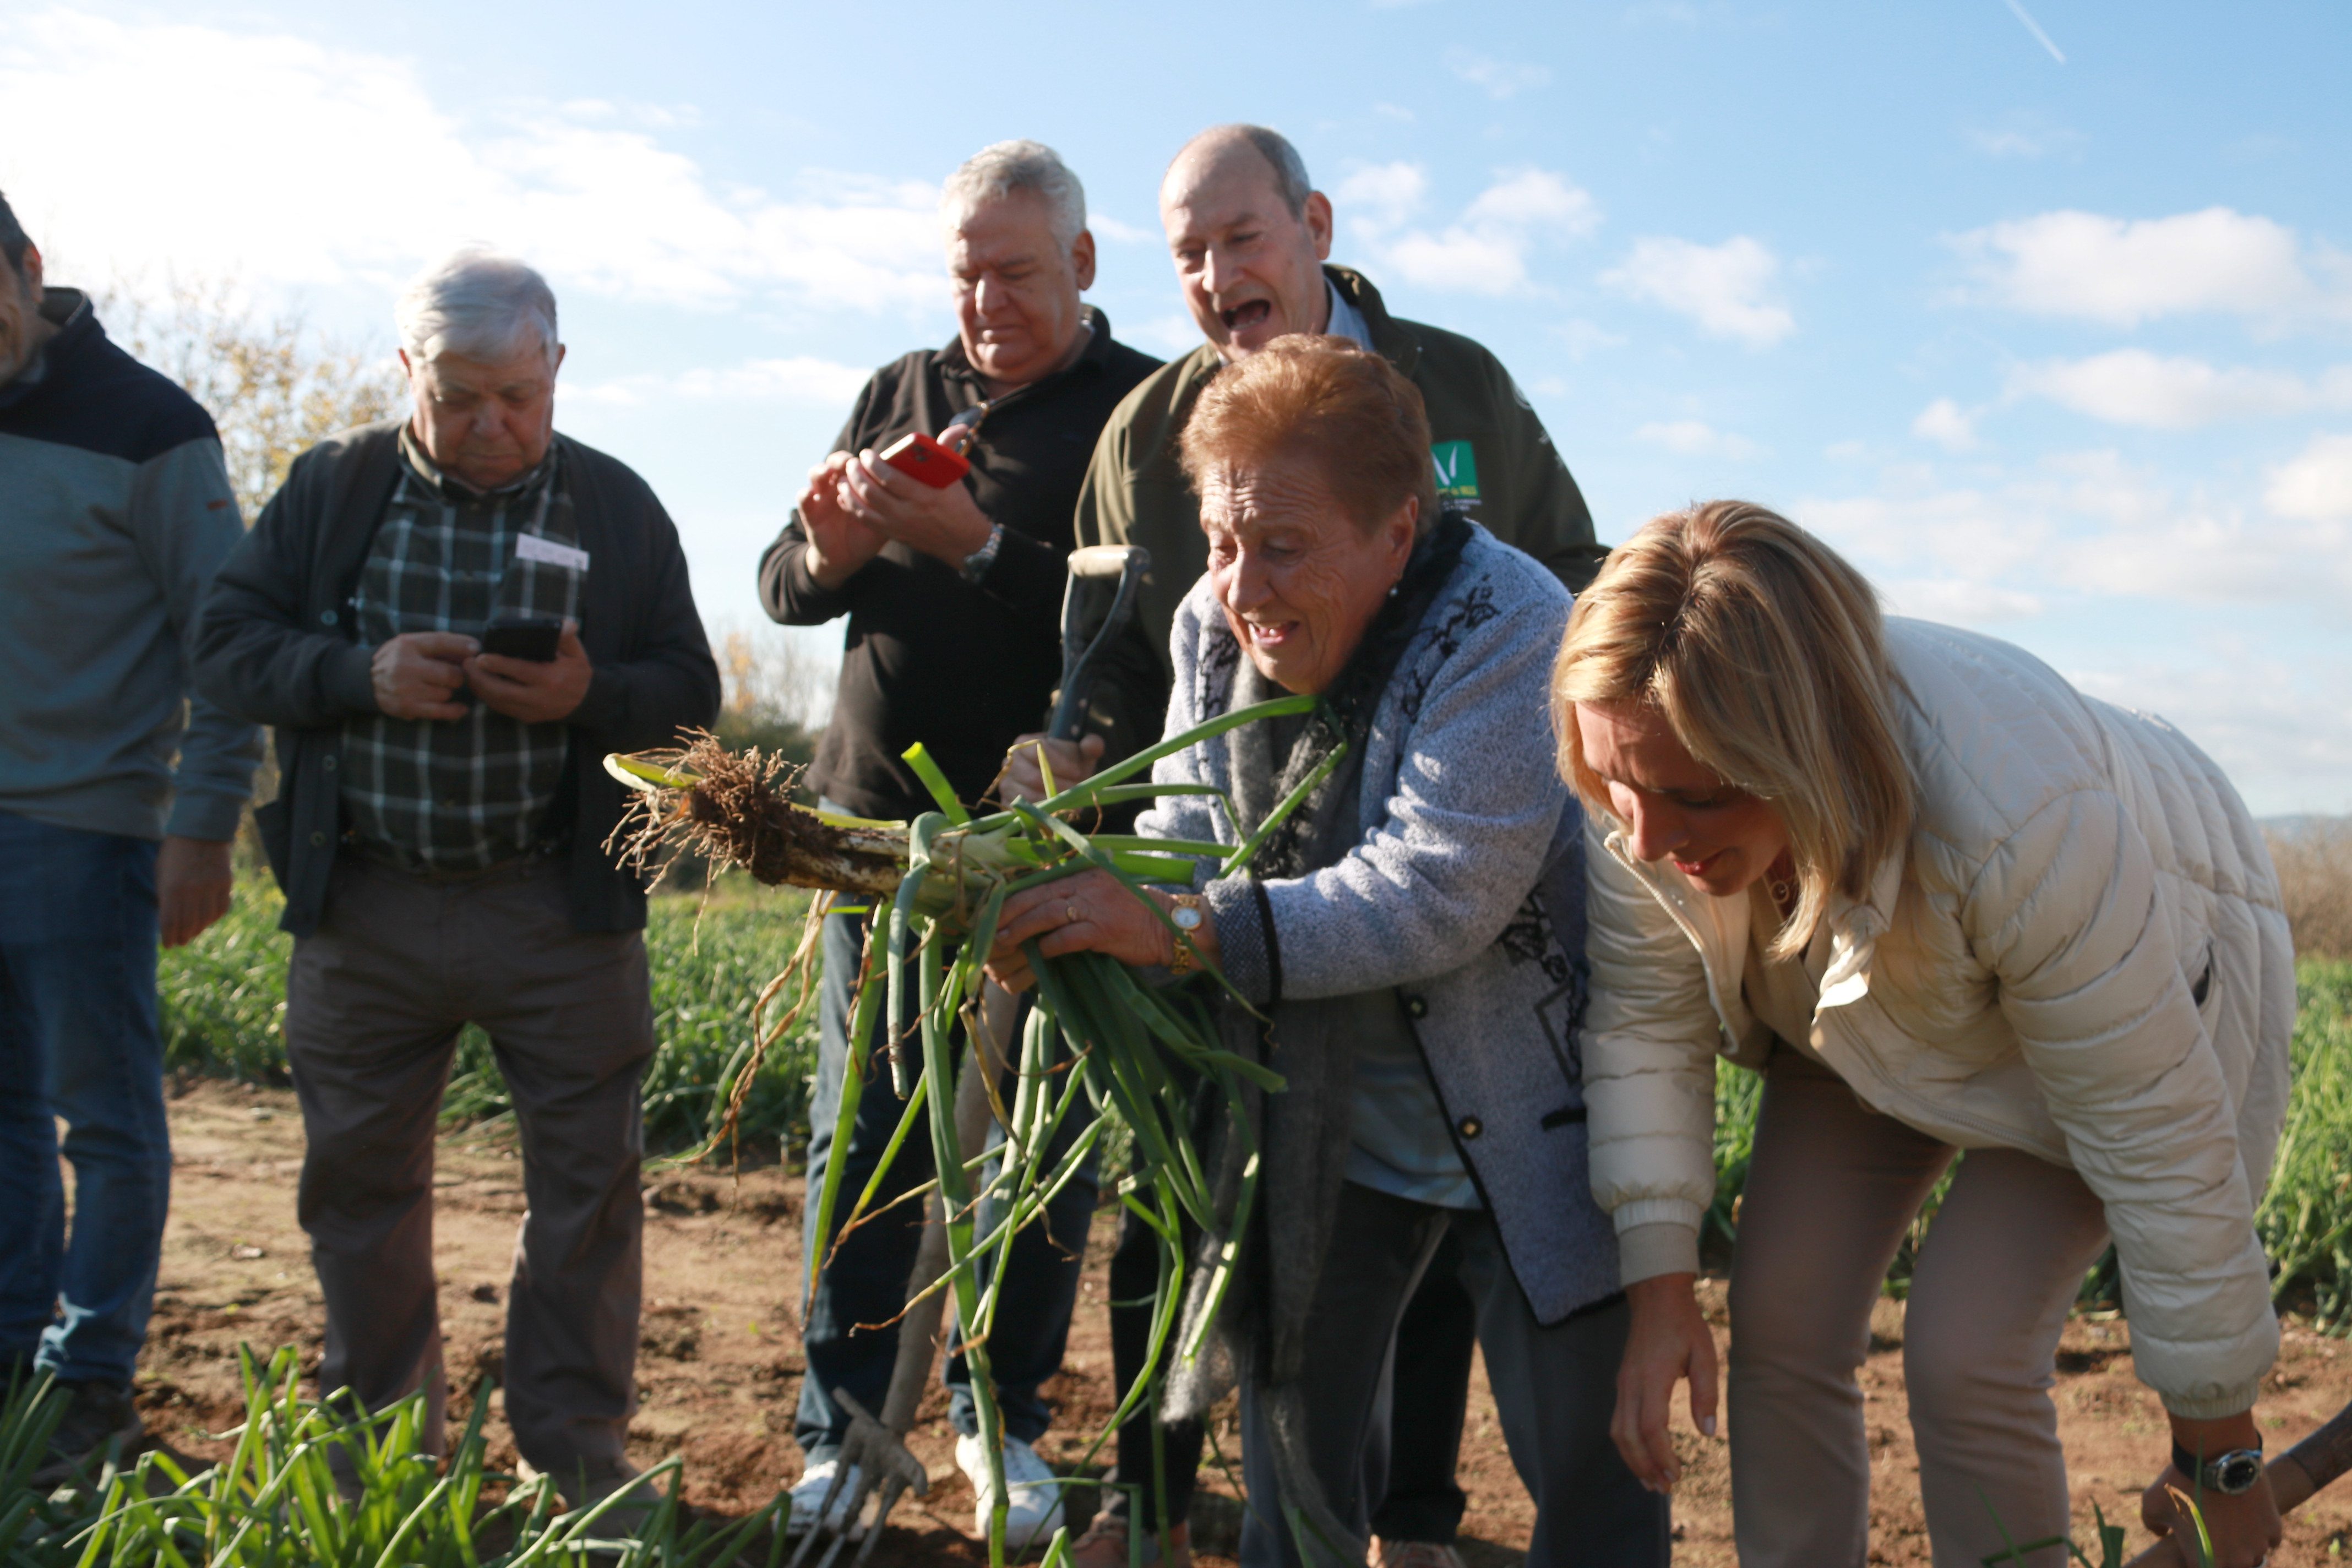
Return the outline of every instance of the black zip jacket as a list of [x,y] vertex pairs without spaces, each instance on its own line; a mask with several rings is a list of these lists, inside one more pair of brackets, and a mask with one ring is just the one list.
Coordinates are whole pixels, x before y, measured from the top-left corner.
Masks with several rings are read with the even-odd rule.
[[[968,584],[955,567],[895,542],[835,590],[822,588],[805,567],[806,537],[797,513],[761,561],[761,603],[778,622],[813,626],[850,616],[835,705],[808,782],[819,792],[863,816],[898,821],[933,808],[932,799],[901,758],[919,740],[963,801],[976,801],[995,776],[1015,735],[1041,729],[1059,673],[1058,618],[1077,495],[1098,435],[1113,410],[1160,363],[1111,339],[1108,318],[1087,306],[1091,339],[1071,367],[997,399],[981,429],[967,483],[982,513],[1005,530],[998,555],[979,584]],[[958,342],[940,351],[918,351],[877,372],[860,395],[834,448],[855,453],[917,430],[934,436],[986,394]]]

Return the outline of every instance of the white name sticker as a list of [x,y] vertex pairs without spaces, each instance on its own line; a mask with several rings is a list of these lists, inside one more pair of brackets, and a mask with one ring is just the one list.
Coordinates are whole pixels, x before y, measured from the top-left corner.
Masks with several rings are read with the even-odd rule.
[[584,572],[589,568],[590,557],[588,552],[576,547],[524,532],[517,538],[517,555],[520,560],[540,563]]

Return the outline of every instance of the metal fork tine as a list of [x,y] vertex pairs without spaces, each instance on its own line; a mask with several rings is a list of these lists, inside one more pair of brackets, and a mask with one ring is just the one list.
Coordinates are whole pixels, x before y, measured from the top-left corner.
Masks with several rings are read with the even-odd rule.
[[832,1529],[830,1522],[835,1516],[835,1505],[847,1481],[849,1467],[844,1466],[837,1469],[818,1509],[815,1519],[811,1522],[799,1547],[790,1561],[787,1568],[800,1568],[822,1535]]
[[853,1568],[863,1568],[880,1540],[891,1510],[906,1489],[905,1481],[894,1475],[884,1483],[879,1491],[879,1501],[874,1520],[866,1528],[863,1543],[853,1563]]

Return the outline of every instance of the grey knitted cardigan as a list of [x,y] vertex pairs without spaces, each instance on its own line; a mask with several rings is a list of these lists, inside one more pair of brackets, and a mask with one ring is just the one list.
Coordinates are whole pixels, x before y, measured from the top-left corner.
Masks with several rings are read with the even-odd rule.
[[[1584,1003],[1582,823],[1580,808],[1556,772],[1548,710],[1548,676],[1572,601],[1534,559],[1478,529],[1407,646],[1371,721],[1360,777],[1361,842],[1337,864],[1296,879],[1253,884],[1245,876],[1204,883],[1227,978],[1255,1004],[1304,1001],[1393,986],[1412,1023],[1444,1111],[1536,1318],[1548,1325],[1614,1295],[1620,1286],[1614,1233],[1591,1195],[1576,1026]],[[1203,577],[1181,605],[1171,639],[1174,678],[1166,732],[1171,735],[1227,710],[1242,655]],[[1145,835],[1237,844],[1241,835],[1214,795],[1166,796],[1139,824]],[[1232,751],[1222,736],[1161,760],[1154,778],[1233,789]],[[1310,1293],[1321,1256],[1299,1257],[1276,1236],[1272,1265]],[[1261,1210],[1277,1210],[1285,1158],[1270,1142]],[[1284,1071],[1283,1010],[1276,1008],[1268,1064]],[[1339,1173],[1318,1170],[1297,1179],[1338,1190]],[[1269,1104],[1268,1138],[1283,1133]]]

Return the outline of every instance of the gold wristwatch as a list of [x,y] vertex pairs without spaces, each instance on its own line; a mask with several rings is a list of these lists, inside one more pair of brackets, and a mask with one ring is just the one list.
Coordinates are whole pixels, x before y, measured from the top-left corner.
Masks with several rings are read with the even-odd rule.
[[1201,955],[1193,943],[1192,935],[1203,926],[1208,917],[1205,900],[1199,894],[1173,894],[1168,916],[1176,930],[1175,956],[1168,966],[1171,975],[1183,976],[1202,969]]

